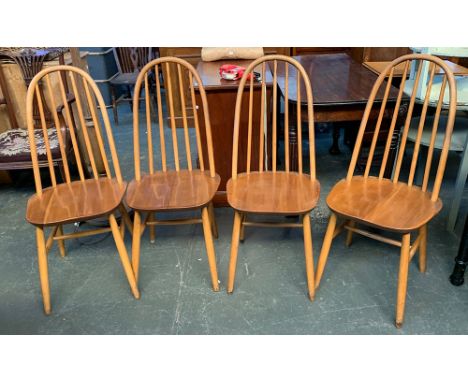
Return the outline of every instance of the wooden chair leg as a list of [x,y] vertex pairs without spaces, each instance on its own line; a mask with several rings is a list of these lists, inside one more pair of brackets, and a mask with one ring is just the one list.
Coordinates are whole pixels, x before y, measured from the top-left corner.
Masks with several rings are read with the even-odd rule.
[[48,273],[48,266],[44,233],[43,228],[37,227],[36,230],[36,235],[38,255],[38,264],[40,280],[41,290],[42,294],[44,311],[47,316],[51,313],[50,293]]
[[399,271],[398,281],[397,296],[396,317],[396,321],[395,323],[397,328],[401,328],[403,323],[407,286],[409,262],[410,262],[410,234],[403,234],[402,242]]
[[204,235],[207,253],[208,260],[211,276],[212,282],[212,286],[214,291],[219,291],[219,281],[217,272],[215,252],[214,247],[211,229],[211,226],[209,214],[208,207],[202,207],[202,218]]
[[109,220],[112,232],[114,238],[124,271],[128,280],[130,286],[133,294],[136,299],[140,299],[140,295],[130,261],[124,243],[120,234],[119,227],[116,220],[114,214],[109,214]]
[[[351,246],[352,243],[353,231],[349,230],[347,232],[346,241],[346,245],[347,247]],[[353,228],[354,228],[356,224],[355,221],[348,221],[348,225]]]
[[309,299],[313,302],[315,294],[314,273],[313,256],[312,239],[311,230],[310,217],[309,212],[302,217],[304,239],[305,259],[307,280],[309,296]]
[[[150,243],[155,243],[155,226],[153,225],[149,225],[150,235]],[[151,222],[154,221],[155,215],[154,213],[150,213],[149,219],[147,220]]]
[[122,219],[130,233],[133,233],[133,225],[127,210],[123,204],[120,204],[119,206],[119,210],[121,213]]
[[238,250],[240,234],[242,215],[239,211],[235,211],[233,229],[231,247],[230,259],[228,275],[228,279],[227,292],[232,293],[234,288],[234,284],[236,269]]
[[246,218],[246,216],[247,215],[243,214],[242,215],[240,230],[240,242],[243,243],[245,239],[245,228],[244,224],[243,224]]
[[125,225],[124,221],[123,216],[121,216],[120,227],[119,225],[120,231],[120,232],[123,242],[125,239]]
[[426,266],[427,244],[427,224],[426,224],[419,229],[420,240],[419,251],[419,268],[420,272],[426,272]]
[[210,202],[208,206],[209,215],[210,219],[211,227],[213,235],[217,240],[218,237],[218,228],[215,215],[213,204],[213,202]]
[[141,216],[140,212],[135,210],[134,215],[133,240],[132,238],[132,266],[136,281],[138,284],[139,272],[140,251],[141,233]]
[[115,124],[118,125],[118,115],[116,99],[115,90],[114,86],[110,86],[111,94],[112,105],[114,120]]
[[322,246],[321,251],[319,258],[315,282],[315,288],[317,289],[320,283],[323,273],[324,269],[329,253],[336,225],[337,218],[333,211],[330,216],[328,225],[327,229]]
[[[66,256],[65,243],[64,245],[65,240],[61,239],[63,240],[58,240],[59,253],[62,258]],[[57,231],[57,235],[62,236],[63,234],[63,229],[62,225],[58,225]]]

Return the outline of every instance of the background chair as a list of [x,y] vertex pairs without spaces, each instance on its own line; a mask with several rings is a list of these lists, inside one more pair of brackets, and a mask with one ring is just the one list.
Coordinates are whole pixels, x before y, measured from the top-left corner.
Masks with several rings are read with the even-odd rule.
[[[235,211],[227,290],[229,294],[233,292],[239,242],[243,237],[244,226],[269,226],[302,228],[304,235],[305,257],[309,299],[314,300],[314,277],[310,217],[309,213],[316,205],[319,197],[320,187],[315,171],[315,157],[312,92],[309,78],[301,65],[294,59],[281,55],[263,56],[252,62],[246,70],[239,85],[237,96],[235,113],[232,167],[232,176],[227,185],[228,202]],[[303,163],[302,134],[301,128],[297,129],[298,171],[291,171],[289,147],[289,116],[295,114],[294,123],[301,127],[301,86],[305,86],[307,97],[307,111],[309,148],[308,163]],[[278,76],[278,65],[285,65],[284,76],[281,80],[285,81],[284,140],[284,170],[277,166],[278,157],[277,146],[277,118],[278,96],[277,92]],[[267,128],[268,122],[267,88],[265,82],[255,83],[252,73],[258,66],[263,80],[269,74],[268,63],[273,73],[271,129]],[[300,215],[300,223],[280,222],[259,222],[247,220],[247,216],[252,214],[293,215]],[[288,109],[288,93],[296,92],[298,99],[296,111]],[[239,144],[239,132],[242,127],[248,129],[246,146]],[[252,126],[252,113],[260,113],[260,125],[258,129]],[[248,106],[243,105],[244,89],[248,82]],[[252,159],[255,150],[259,151],[259,160],[255,163]],[[266,159],[270,154],[266,147],[271,147],[271,161]],[[304,173],[307,165],[311,175]],[[260,133],[252,134],[254,128]],[[240,160],[239,153],[244,156]],[[271,135],[271,145],[268,139]]]
[[[0,170],[7,170],[30,169],[33,167],[31,159],[27,128],[19,125],[15,114],[14,107],[3,71],[2,65],[0,65],[0,101],[0,105],[4,105],[6,108],[11,129],[5,131],[0,134]],[[26,87],[32,78],[41,68],[46,55],[31,55],[26,58],[19,56],[14,58],[22,63],[23,67],[20,66],[30,77],[23,73]],[[63,162],[61,158],[57,135],[55,128],[48,122],[48,139],[52,154],[52,161],[54,165],[58,167],[64,180]],[[48,167],[44,142],[43,132],[38,123],[36,112],[38,112],[35,107],[34,119],[35,118],[35,128],[34,132],[36,137],[39,167]],[[65,153],[70,154],[71,144],[67,126],[62,114],[64,106],[59,100],[57,110],[62,135],[64,138],[64,147]],[[65,102],[70,106],[75,100],[73,96],[69,91],[67,82],[64,80],[64,86],[67,97]],[[59,65],[64,63],[63,52],[59,56]],[[49,110],[45,110],[43,114],[50,114]],[[41,92],[42,83],[38,83]]]
[[[468,111],[468,76],[464,75],[456,75],[455,79],[457,87],[457,108],[458,112],[455,122],[450,146],[448,150],[462,154],[455,184],[455,188],[454,197],[451,202],[447,220],[447,230],[453,232],[455,227],[468,172],[468,156],[465,155],[468,149],[467,145],[468,141],[468,119],[463,116],[463,111]],[[425,53],[441,57],[449,57],[456,62],[460,57],[468,57],[468,48],[449,48],[445,47],[441,48],[436,47],[429,48],[411,48],[416,52]],[[423,103],[423,96],[426,90],[429,77],[429,67],[428,63],[423,63],[416,96],[416,102]],[[437,104],[442,81],[442,77],[436,75],[430,92],[429,105],[433,106]],[[411,123],[408,135],[408,139],[414,142],[417,134],[417,127],[420,120],[417,116]],[[410,94],[415,78],[418,67],[412,64],[410,77],[406,83],[407,90],[407,94]],[[443,129],[438,129],[435,144],[435,148],[439,150],[443,147],[443,139],[445,132]],[[425,150],[430,144],[429,138],[430,134],[425,131],[422,136],[421,143]],[[446,88],[443,100],[442,109],[446,109],[449,101],[449,95]],[[426,124],[430,125],[433,120],[431,116],[426,119]],[[417,177],[418,185],[423,180]],[[440,117],[445,120],[447,117],[443,115]],[[418,176],[421,171],[417,171]]]
[[[462,198],[468,173],[468,118],[460,116],[456,116],[455,122],[449,149],[449,151],[455,152],[461,155],[460,162],[455,183],[453,198],[451,199],[449,211],[447,219],[447,230],[453,232],[456,224]],[[420,142],[423,147],[425,152],[430,145],[431,139],[431,135],[429,130],[434,121],[434,116],[428,116],[425,122],[427,128],[424,129]],[[434,145],[435,149],[441,150],[443,146],[445,131],[443,127],[447,125],[447,116],[440,116],[441,128],[438,129]],[[418,127],[420,121],[420,117],[412,118],[408,134],[408,141],[416,142]],[[418,165],[417,172],[417,179],[416,184],[422,185],[422,169]]]
[[[27,91],[27,118],[28,130],[36,189],[36,193],[27,202],[26,220],[35,226],[38,251],[39,272],[45,313],[49,314],[51,309],[48,272],[47,255],[55,240],[57,241],[61,255],[65,256],[65,239],[87,236],[112,231],[122,264],[134,297],[139,299],[139,292],[123,240],[123,236],[125,229],[124,220],[131,230],[131,222],[122,203],[126,185],[122,178],[109,120],[103,99],[96,85],[89,75],[82,70],[71,66],[55,66],[43,70],[34,77]],[[54,160],[44,115],[44,100],[39,89],[39,81],[44,82],[52,113],[65,175],[64,183],[59,184],[56,179],[54,169]],[[52,186],[43,189],[39,167],[38,151],[33,116],[33,101],[36,97],[38,103],[48,167]],[[65,139],[62,133],[56,98],[53,91],[51,78],[56,75],[61,100],[64,105],[64,115],[69,131],[72,149],[79,175],[79,180],[72,180],[69,163],[65,149]],[[63,230],[63,225],[92,219],[104,216],[109,219],[110,228],[103,228],[67,234]],[[84,106],[90,109],[99,152],[105,167],[105,177],[99,177],[92,143],[87,128],[83,111]],[[65,87],[62,74],[65,74],[76,97],[79,128],[76,127],[66,97]],[[80,138],[85,142],[86,154],[89,158],[91,169],[87,168],[77,144]],[[113,165],[114,176],[109,166],[105,146],[106,138]],[[86,95],[86,105],[80,100],[78,88],[83,89]],[[116,210],[120,210],[122,221],[119,228],[115,215]],[[46,241],[44,233],[46,227],[52,227],[50,235]],[[99,116],[104,123],[105,137],[101,132],[101,122]],[[86,179],[86,172],[92,172],[92,178]],[[96,107],[100,107],[100,117]]]
[[[403,322],[409,264],[415,253],[419,250],[419,268],[421,272],[426,272],[427,223],[442,209],[442,202],[438,197],[445,168],[456,111],[456,87],[453,75],[442,60],[434,56],[410,54],[394,60],[378,77],[369,98],[361,124],[353,154],[346,178],[337,183],[326,198],[331,213],[321,252],[317,269],[316,288],[320,283],[332,241],[345,228],[348,232],[346,242],[350,246],[354,232],[401,248],[398,282],[396,314],[396,326],[400,328]],[[408,72],[413,60],[419,63],[412,90],[392,177],[388,179],[383,176],[387,167],[394,164],[388,162],[388,155]],[[405,64],[398,97],[390,124],[390,130],[382,160],[375,164],[374,152],[395,67],[402,62]],[[413,151],[408,170],[408,178],[406,182],[400,180],[404,163],[404,155],[419,82],[421,79],[422,63],[430,63],[429,76]],[[429,148],[426,157],[420,155],[420,149],[430,97],[431,89],[436,72],[442,77],[438,100],[431,128]],[[377,123],[363,176],[354,174],[364,134],[368,126],[369,116],[373,107],[381,108]],[[430,182],[432,161],[438,127],[442,123],[446,123],[443,145],[435,177]],[[402,240],[395,240],[379,234],[358,228],[357,224],[376,228],[402,235]],[[418,161],[424,161],[424,175],[421,188],[414,185],[415,172]],[[446,120],[440,120],[443,99],[447,83],[449,89],[448,116]],[[381,86],[385,88],[385,96],[381,105],[374,105],[374,99]],[[417,238],[411,243],[412,232],[417,232]],[[343,222],[337,226],[337,218],[341,218]],[[428,190],[432,184],[432,191]]]
[[[212,200],[220,182],[220,178],[215,171],[209,114],[205,91],[200,78],[194,67],[184,60],[172,57],[164,57],[150,62],[141,71],[136,82],[133,104],[134,122],[134,144],[135,178],[129,185],[126,199],[128,206],[135,210],[134,220],[132,254],[133,268],[138,281],[141,236],[148,225],[150,229],[150,239],[154,243],[155,225],[191,224],[202,223],[210,270],[213,290],[219,290],[216,262],[212,233],[217,237],[217,230],[213,208]],[[158,115],[161,164],[160,170],[156,170],[153,130],[151,119],[150,94],[150,77],[155,79]],[[146,130],[148,155],[148,174],[142,173],[140,158],[139,96],[144,88]],[[159,75],[163,67],[168,74],[166,94],[168,101],[173,157],[170,156],[166,144],[161,88]],[[183,82],[188,71],[189,87],[196,143],[195,148],[190,144],[189,119],[187,118]],[[177,73],[178,95],[182,104],[183,120],[183,128],[177,130],[174,112],[174,91],[171,73]],[[201,210],[201,218],[182,218],[166,220],[156,218],[156,213],[188,210]],[[205,132],[200,128],[199,115],[204,117]],[[200,99],[196,100],[195,81]],[[196,168],[195,160],[198,160],[199,168]],[[146,213],[146,217],[142,220],[142,213]]]
[[[132,96],[131,92],[135,85],[137,77],[141,68],[154,58],[153,52],[153,48],[146,47],[119,47],[114,49],[114,57],[117,65],[118,71],[117,75],[109,82],[110,86],[112,101],[112,105],[115,123],[118,124],[118,104],[122,102],[129,102],[131,108],[132,103]],[[116,88],[125,88],[126,93],[123,94],[117,97]]]

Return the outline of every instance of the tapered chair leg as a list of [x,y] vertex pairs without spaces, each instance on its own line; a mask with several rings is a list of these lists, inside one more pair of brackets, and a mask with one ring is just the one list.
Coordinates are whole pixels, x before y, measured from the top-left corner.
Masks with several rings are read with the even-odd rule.
[[317,268],[315,283],[315,288],[317,289],[320,283],[323,273],[324,269],[329,253],[336,225],[337,218],[333,211],[330,216],[328,225],[327,229],[322,246]]
[[240,234],[242,215],[239,211],[235,211],[233,229],[232,237],[230,258],[228,274],[228,278],[227,293],[233,293],[234,285],[236,269],[238,250]]
[[[350,247],[352,243],[353,231],[349,230],[348,229],[346,239],[346,243],[345,243],[347,247]],[[355,226],[355,221],[349,221],[348,224],[351,228],[354,228]]]
[[51,313],[50,293],[48,273],[48,267],[45,240],[43,228],[36,227],[36,235],[38,255],[38,264],[40,280],[41,290],[42,294],[44,311],[47,316]]
[[210,219],[211,227],[213,235],[216,238],[218,238],[218,228],[214,211],[213,202],[210,202],[208,206],[209,215]]
[[420,240],[419,249],[419,270],[424,273],[426,270],[427,245],[427,224],[426,224],[419,229]]
[[[153,225],[149,225],[149,227],[150,235],[149,233],[150,239],[150,243],[155,243],[155,226]],[[148,220],[148,221],[153,222],[154,220],[154,213],[150,213]]]
[[132,266],[136,281],[138,284],[139,272],[140,251],[141,233],[141,216],[140,212],[135,210],[134,217],[133,235],[132,242]]
[[119,229],[120,227],[120,233],[123,241],[124,239],[125,241],[125,224],[123,220],[123,215],[121,218]]
[[113,235],[121,261],[123,267],[133,294],[136,299],[140,299],[140,294],[137,285],[135,277],[124,243],[122,239],[116,219],[114,214],[109,214],[109,220],[110,224]]
[[217,272],[215,252],[214,247],[212,235],[210,219],[209,214],[208,207],[202,207],[202,219],[204,235],[206,247],[209,266],[211,275],[212,283],[212,287],[214,291],[219,291],[219,281]]
[[303,224],[304,239],[305,257],[306,271],[308,288],[309,296],[310,300],[313,301],[315,294],[314,274],[313,255],[312,241],[311,230],[310,217],[309,213],[302,216]]
[[243,243],[245,239],[245,225],[243,223],[245,222],[246,216],[247,215],[243,214],[242,215],[240,230],[240,242]]
[[130,233],[133,233],[133,225],[129,215],[124,205],[122,204],[119,205],[119,210],[121,213],[122,219]]
[[403,235],[400,259],[400,263],[398,281],[397,295],[396,316],[396,327],[399,328],[403,325],[405,304],[407,287],[408,272],[410,257],[410,233]]
[[[58,240],[58,242],[59,252],[61,257],[65,257],[66,255],[66,253],[65,246],[63,238],[62,240]],[[62,236],[63,236],[63,229],[62,225],[59,225],[57,229],[57,235]]]

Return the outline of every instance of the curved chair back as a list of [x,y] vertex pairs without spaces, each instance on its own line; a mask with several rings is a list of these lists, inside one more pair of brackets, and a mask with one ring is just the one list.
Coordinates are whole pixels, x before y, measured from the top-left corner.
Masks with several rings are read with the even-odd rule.
[[[151,102],[150,93],[151,81],[155,81],[155,93],[157,108],[157,119],[159,127],[159,139],[162,171],[167,171],[171,166],[166,143],[165,130],[165,121],[168,119],[171,131],[172,149],[175,170],[178,171],[185,166],[189,171],[194,168],[193,160],[198,159],[199,168],[203,171],[208,170],[212,178],[216,175],[214,162],[211,129],[208,106],[205,90],[199,75],[193,66],[185,60],[174,57],[164,57],[153,60],[143,67],[136,81],[133,103],[135,178],[138,182],[141,178],[139,108],[139,99],[140,93],[144,88],[144,103],[148,154],[148,170],[151,175],[156,169],[153,139],[153,129],[151,121]],[[166,88],[167,111],[163,108],[161,91],[160,74],[163,68],[168,76],[165,80]],[[177,98],[181,105],[183,129],[177,129],[174,107]],[[195,128],[196,143],[194,149],[190,142],[189,122]],[[173,89],[173,83],[171,79],[171,73],[177,73],[177,89]],[[182,144],[178,138],[178,130],[183,133]],[[204,115],[204,123],[199,122],[200,114]],[[200,93],[198,102],[196,98],[196,92]],[[190,104],[186,105],[186,99],[190,100]],[[188,109],[194,115],[189,116]],[[200,127],[204,125],[204,130]],[[206,152],[202,149],[206,148]]]
[[[253,170],[261,172],[266,171],[276,172],[278,168],[278,155],[277,151],[278,135],[278,107],[279,103],[278,84],[282,81],[284,85],[284,171],[289,172],[296,169],[300,173],[304,172],[302,138],[302,100],[307,102],[307,110],[304,117],[307,121],[308,127],[310,177],[314,180],[316,176],[315,167],[315,155],[312,90],[309,77],[300,63],[291,57],[280,55],[267,55],[257,59],[250,64],[245,71],[239,85],[236,102],[234,126],[232,162],[232,178],[236,179],[238,174],[244,170],[248,173]],[[291,146],[297,149],[297,163],[290,163],[291,154],[290,149],[290,116],[295,117],[293,122],[297,131],[297,145]],[[247,147],[243,147],[239,141],[240,131],[247,124]],[[291,95],[295,97],[297,106],[294,110],[290,110],[289,99]],[[261,83],[256,82],[253,73],[255,69],[259,70],[261,77]],[[259,112],[259,126],[253,126],[253,116]],[[271,150],[266,150],[269,145],[264,137],[271,133]],[[256,153],[258,146],[258,162],[254,163],[253,158]],[[248,97],[244,97],[244,90],[248,82]],[[242,157],[239,161],[239,153],[246,155],[246,162]],[[272,75],[272,86],[267,85],[270,81]],[[248,121],[243,117],[248,115]],[[272,157],[268,159],[269,151]],[[271,122],[271,130],[268,126]],[[271,99],[268,94],[272,94]],[[247,108],[247,112],[243,113]],[[254,129],[257,133],[253,133]]]
[[[435,141],[445,94],[448,88],[449,98],[448,115],[444,142],[432,189],[431,200],[437,200],[445,168],[456,111],[456,86],[453,74],[444,61],[437,57],[426,54],[409,54],[400,57],[391,62],[383,72],[378,77],[371,92],[361,123],[347,175],[347,181],[353,177],[360,152],[363,148],[362,145],[364,134],[370,130],[372,137],[364,172],[364,177],[368,177],[373,164],[379,166],[378,177],[383,179],[387,166],[393,165],[390,161],[390,148],[397,142],[392,142],[397,124],[401,120],[403,125],[400,134],[399,145],[391,178],[394,184],[400,180],[409,129],[413,115],[420,81],[422,68],[427,64],[429,65],[429,75],[424,94],[419,97],[423,100],[419,125],[410,164],[407,182],[409,186],[413,185],[417,165],[418,161],[425,161],[422,190],[427,191],[429,182]],[[399,89],[398,96],[391,117],[381,163],[377,163],[375,152],[384,117],[392,81],[395,75],[395,68],[401,64],[403,68],[402,80]],[[426,158],[420,155],[420,145],[431,96],[431,91],[438,90],[438,101],[435,108],[434,121],[431,127],[431,140]],[[406,115],[401,119],[400,107],[405,108],[403,98],[405,91],[409,97]],[[417,68],[414,79],[406,81],[412,66]],[[382,103],[374,103],[377,93],[384,91]],[[378,116],[377,121],[370,121],[370,115],[374,110]],[[408,89],[410,81],[412,86]]]
[[[54,159],[49,139],[50,129],[54,129],[57,137],[60,154],[63,164],[65,183],[71,183],[70,166],[66,144],[68,140],[68,133],[71,141],[70,156],[73,154],[81,182],[92,175],[96,179],[101,175],[98,171],[98,164],[102,163],[104,167],[104,173],[109,178],[113,177],[107,158],[106,149],[106,138],[113,165],[114,174],[119,184],[123,182],[111,127],[107,112],[105,103],[99,89],[89,74],[81,69],[71,66],[60,65],[43,69],[33,78],[28,88],[26,110],[28,131],[37,194],[42,194],[42,186],[39,169],[37,145],[34,131],[33,104],[35,100],[38,106],[45,149],[52,186],[56,187],[57,181],[54,170]],[[53,118],[54,126],[48,130],[44,112],[45,101],[49,105]],[[76,119],[70,104],[73,98],[76,103]],[[90,135],[88,129],[91,124],[95,133],[95,138]],[[71,93],[67,94],[65,80]],[[103,122],[105,134],[100,130]],[[84,92],[85,97],[79,97]],[[90,161],[88,165],[85,157]]]

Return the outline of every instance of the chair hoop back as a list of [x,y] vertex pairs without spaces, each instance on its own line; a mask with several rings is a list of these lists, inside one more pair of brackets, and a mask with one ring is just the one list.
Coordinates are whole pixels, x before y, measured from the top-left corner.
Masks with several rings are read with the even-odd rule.
[[[398,123],[401,119],[403,127],[400,133],[399,145],[392,177],[393,183],[397,183],[400,177],[410,124],[414,113],[416,98],[419,98],[422,104],[421,113],[407,181],[409,187],[413,185],[417,162],[424,159],[419,155],[421,139],[429,106],[435,106],[434,121],[432,125],[431,141],[426,159],[422,190],[427,191],[429,180],[435,140],[447,86],[449,94],[448,103],[444,108],[448,108],[448,116],[443,147],[436,173],[431,196],[431,200],[437,200],[445,168],[455,118],[457,101],[456,84],[453,74],[445,62],[438,57],[426,54],[408,54],[393,60],[378,77],[373,87],[368,100],[360,126],[346,179],[350,181],[354,174],[362,146],[364,135],[369,127],[373,127],[372,138],[364,173],[364,177],[368,177],[372,166],[376,161],[376,148],[379,135],[383,128],[382,122],[385,116],[392,80],[395,75],[395,68],[403,63],[403,71],[402,78],[393,112],[390,121],[378,177],[382,179],[388,166],[392,166],[389,153],[391,146],[396,144],[394,140],[394,133]],[[429,64],[429,74],[424,94],[417,95],[421,88],[420,83],[424,66]],[[403,98],[405,92],[409,97],[409,102],[403,123],[401,116],[401,111],[406,109]],[[378,117],[374,127],[370,117],[373,107],[377,108]],[[374,103],[377,93],[384,91],[384,96],[381,104]],[[431,102],[431,94],[435,94],[436,101]]]
[[[175,171],[179,171],[183,165],[183,154],[179,152],[179,143],[176,130],[183,130],[183,148],[185,155],[187,169],[191,171],[193,168],[189,129],[189,119],[193,119],[193,125],[196,136],[196,154],[193,158],[198,159],[200,170],[205,171],[205,166],[209,168],[210,177],[216,177],[213,150],[211,129],[207,97],[200,77],[195,68],[185,60],[175,57],[163,57],[151,61],[141,69],[136,82],[133,103],[135,177],[137,181],[141,179],[139,109],[140,93],[144,89],[145,109],[145,116],[148,151],[148,173],[153,174],[155,170],[153,136],[153,130],[151,120],[151,110],[152,106],[150,94],[151,82],[155,83],[155,94],[157,109],[157,121],[159,125],[159,135],[162,171],[167,171],[169,166],[167,153],[164,121],[169,120],[171,132],[172,147]],[[169,116],[165,118],[162,99],[160,75],[163,70],[165,74],[165,84],[167,107]],[[177,129],[174,103],[179,101],[182,111],[183,129]],[[179,85],[174,90],[171,76],[175,73],[177,77],[175,83]],[[200,94],[201,105],[197,104],[196,91]],[[204,116],[203,122],[198,119],[201,112]],[[192,110],[192,116],[188,115],[187,110]],[[154,80],[149,79],[153,74]],[[208,161],[208,166],[206,166],[206,157]],[[201,129],[204,124],[205,129]]]
[[[71,182],[69,156],[73,155],[79,174],[80,180],[83,181],[90,176],[90,165],[93,177],[97,179],[104,172],[108,179],[112,177],[106,154],[104,137],[101,131],[101,116],[113,165],[115,176],[119,184],[123,183],[111,127],[104,100],[98,87],[89,74],[79,68],[65,65],[59,65],[43,69],[32,79],[27,92],[26,107],[27,125],[37,194],[42,194],[42,185],[40,176],[38,155],[46,155],[52,186],[57,186],[54,168],[54,162],[57,158],[53,153],[54,145],[58,146],[59,154],[62,160],[65,179],[66,184]],[[43,146],[40,150],[45,152],[38,152],[38,145],[34,117],[34,105],[36,101],[39,111],[43,141]],[[45,119],[44,108],[45,104],[49,104],[53,119],[53,127],[49,128]],[[73,110],[70,104],[72,100],[76,101],[76,111]],[[49,137],[56,134],[56,141],[51,142]],[[98,167],[101,163],[105,168],[99,172]],[[90,125],[94,127],[92,131],[88,130]],[[66,89],[70,89],[71,94],[67,94]],[[90,132],[94,132],[95,137],[91,136]],[[71,140],[71,148],[68,143]]]
[[[284,119],[284,171],[289,172],[296,168],[299,173],[303,174],[302,129],[302,115],[301,86],[304,86],[307,109],[306,117],[308,125],[310,176],[313,181],[316,177],[315,162],[315,148],[313,106],[312,90],[309,77],[301,64],[293,58],[282,55],[266,55],[255,60],[246,68],[239,85],[236,101],[233,140],[232,165],[232,178],[236,179],[238,173],[242,171],[244,166],[244,158],[239,158],[239,153],[246,153],[245,170],[248,174],[253,170],[261,172],[269,170],[268,148],[270,144],[264,137],[269,134],[268,116],[271,109],[271,172],[276,172],[278,159],[277,151],[278,133],[278,119],[277,115],[279,102],[278,83],[283,80],[285,86]],[[297,128],[297,163],[290,163],[290,143],[289,139],[290,127],[290,115],[296,117],[295,124]],[[247,124],[247,148],[241,147],[240,136],[240,130],[244,128],[243,124]],[[289,96],[295,93],[296,97],[296,110],[290,110]],[[259,110],[259,126],[253,126],[254,109]],[[260,85],[254,78],[254,71],[257,67],[261,67]],[[248,103],[248,119],[246,122],[242,113],[243,103]],[[258,145],[258,162],[252,158],[257,154],[253,148]],[[272,70],[272,86],[268,85],[270,74],[269,70]],[[271,91],[272,95],[271,104],[269,104],[268,95]],[[243,93],[247,84],[249,90],[248,95]],[[284,63],[284,69],[280,67],[280,63]]]

